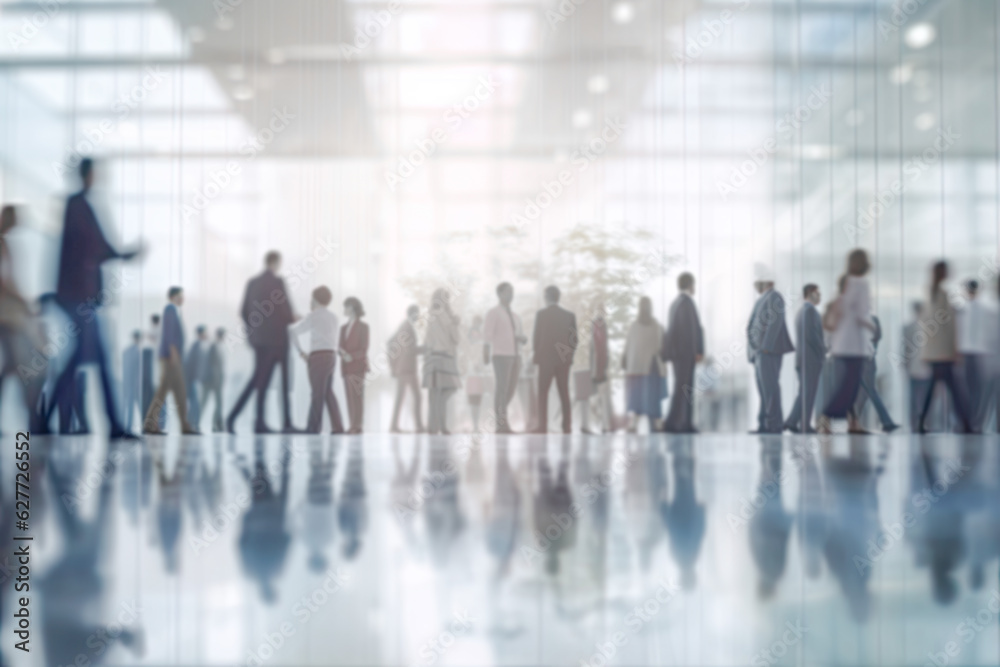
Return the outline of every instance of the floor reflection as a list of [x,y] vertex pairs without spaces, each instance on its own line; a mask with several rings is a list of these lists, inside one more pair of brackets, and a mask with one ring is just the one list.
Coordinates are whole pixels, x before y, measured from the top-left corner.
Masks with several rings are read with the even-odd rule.
[[[357,436],[181,437],[111,447],[88,437],[37,439],[32,448],[32,654],[11,651],[12,641],[0,646],[4,664],[520,665],[525,664],[933,664],[943,656],[953,664],[996,664],[1000,658],[1000,454],[996,438],[972,437],[525,436],[487,437]],[[17,596],[12,514],[0,517],[4,545],[3,602],[11,610]],[[13,506],[10,471],[0,480],[6,508]],[[2,616],[0,632],[12,637],[10,615]]]

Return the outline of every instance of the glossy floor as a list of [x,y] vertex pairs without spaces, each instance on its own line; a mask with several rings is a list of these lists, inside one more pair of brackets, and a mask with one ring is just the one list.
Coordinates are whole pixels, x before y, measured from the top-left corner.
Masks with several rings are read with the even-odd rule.
[[[515,436],[478,442],[469,436],[247,437],[157,438],[110,448],[97,438],[31,439],[31,513],[27,532],[14,525],[13,436],[3,462],[4,581],[0,647],[5,664],[296,665],[860,665],[1000,664],[998,553],[1000,549],[1000,442],[986,437],[793,438],[741,436]],[[13,612],[19,607],[11,535],[31,537],[30,654],[14,650]]]

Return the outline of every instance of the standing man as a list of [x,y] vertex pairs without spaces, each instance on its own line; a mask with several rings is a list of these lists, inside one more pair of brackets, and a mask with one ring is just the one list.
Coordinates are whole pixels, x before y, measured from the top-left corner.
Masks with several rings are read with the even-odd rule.
[[135,330],[132,335],[133,343],[123,351],[123,389],[125,422],[125,430],[132,432],[133,417],[136,410],[141,410],[140,393],[140,369],[142,334],[141,330]]
[[544,295],[546,307],[536,313],[533,336],[533,363],[538,366],[538,403],[539,409],[537,433],[546,433],[548,422],[548,393],[554,378],[558,390],[562,414],[562,429],[565,434],[571,433],[572,412],[569,394],[568,379],[578,341],[578,335],[575,315],[559,306],[561,292],[557,286],[545,287]]
[[205,371],[207,352],[206,346],[208,341],[206,325],[199,325],[196,329],[196,339],[190,347],[184,360],[184,372],[188,404],[188,416],[191,423],[196,429],[200,429],[200,423],[202,399],[199,395],[199,387],[202,383]]
[[205,372],[202,378],[202,388],[204,399],[202,407],[207,406],[209,398],[214,397],[215,401],[212,423],[212,432],[222,432],[225,428],[223,417],[223,406],[222,391],[225,381],[225,362],[222,348],[225,338],[225,328],[219,328],[216,332],[216,338],[209,348],[206,357]]
[[[143,347],[141,361],[142,365],[141,410],[141,415],[143,419],[152,401],[156,386],[155,377],[155,362],[159,346],[160,332],[160,314],[151,314],[150,327],[147,333],[147,344]],[[162,430],[165,426],[165,409],[161,415],[159,425]]]
[[159,355],[161,371],[159,384],[149,410],[145,416],[143,432],[152,435],[165,435],[164,431],[159,425],[159,415],[168,392],[173,393],[184,435],[199,435],[198,431],[188,422],[187,415],[186,392],[182,354],[184,347],[184,335],[179,310],[184,301],[183,290],[179,287],[171,287],[168,292],[168,303],[163,312],[163,328],[160,342]]
[[511,306],[514,294],[513,286],[509,283],[503,282],[497,286],[496,291],[499,303],[486,314],[483,327],[483,355],[484,363],[492,363],[495,375],[494,410],[496,417],[496,433],[501,434],[509,434],[513,432],[510,426],[507,411],[510,403],[516,391],[520,370],[520,359],[519,346],[526,342],[519,316],[512,311]]
[[926,339],[921,328],[921,323],[924,319],[925,308],[922,301],[914,301],[912,305],[913,320],[903,328],[902,360],[907,374],[909,389],[909,421],[911,432],[916,433],[919,427],[919,415],[927,394],[931,386],[931,370],[929,365],[921,359],[921,349]]
[[235,421],[252,394],[256,391],[255,434],[272,433],[265,420],[267,391],[275,366],[279,366],[281,375],[281,398],[284,422],[283,431],[287,433],[295,432],[291,422],[288,367],[289,339],[288,328],[295,320],[292,307],[283,279],[278,275],[281,265],[281,255],[273,250],[265,255],[265,270],[248,282],[241,310],[241,316],[246,328],[247,339],[254,352],[254,370],[244,390],[227,418],[226,430],[233,434]]
[[785,318],[785,305],[783,297],[774,288],[773,274],[768,268],[758,265],[755,289],[760,295],[753,309],[747,330],[748,342],[748,358],[754,366],[755,377],[760,399],[756,433],[781,434],[783,424],[780,385],[779,381],[783,355],[795,350],[788,333]]
[[114,397],[114,391],[99,325],[99,310],[104,304],[106,293],[103,288],[102,265],[107,261],[116,259],[129,260],[140,254],[140,249],[120,253],[108,243],[87,197],[94,181],[93,162],[90,158],[84,158],[78,167],[83,189],[69,198],[65,211],[55,300],[69,317],[76,332],[76,348],[58,379],[43,422],[43,431],[46,431],[53,409],[64,401],[71,401],[78,366],[88,363],[96,363],[99,368],[105,406],[112,438],[135,438],[122,426]]
[[982,432],[988,394],[990,385],[989,367],[990,356],[995,348],[991,344],[998,314],[987,307],[979,297],[979,283],[975,280],[970,280],[965,284],[967,300],[965,305],[958,315],[958,351],[962,358],[966,393],[970,400],[970,417],[974,432]]
[[[312,293],[310,313],[291,327],[290,332],[293,343],[301,358],[306,362],[311,390],[311,400],[306,429],[308,433],[317,434],[321,432],[323,409],[324,405],[329,413],[332,433],[338,434],[344,431],[338,403],[333,390],[333,382],[338,344],[339,329],[337,317],[329,308],[333,294],[327,286],[318,286]],[[299,337],[305,333],[310,333],[310,350],[308,354],[301,347]]]
[[408,388],[413,395],[414,422],[418,433],[423,432],[421,401],[421,390],[417,372],[417,357],[419,353],[417,335],[414,325],[417,321],[420,313],[419,307],[415,304],[407,307],[406,318],[389,341],[388,355],[392,374],[396,381],[396,393],[390,431],[399,434],[399,417],[405,393]]
[[795,356],[795,367],[799,382],[799,390],[793,407],[784,423],[784,429],[797,433],[817,433],[810,425],[819,382],[826,355],[826,347],[822,324],[822,318],[817,308],[821,300],[821,294],[817,285],[810,283],[803,288],[804,303],[796,317],[795,326],[797,341]]
[[663,336],[661,354],[661,359],[672,362],[674,373],[674,389],[669,412],[663,430],[672,433],[697,433],[693,421],[694,385],[695,365],[703,359],[704,351],[703,333],[696,305],[693,299],[695,288],[695,279],[691,273],[685,272],[680,275],[677,282],[679,293],[670,308],[668,328]]

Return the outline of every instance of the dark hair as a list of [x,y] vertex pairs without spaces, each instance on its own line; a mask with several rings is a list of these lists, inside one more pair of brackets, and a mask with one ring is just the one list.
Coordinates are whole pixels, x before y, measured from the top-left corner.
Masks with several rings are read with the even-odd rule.
[[695,280],[693,275],[689,272],[684,272],[679,275],[677,279],[677,283],[678,289],[682,290],[686,290],[691,288],[694,284]]
[[966,282],[966,287],[969,292],[977,293],[979,289],[979,285],[978,281],[974,279],[971,279]]
[[224,337],[226,333],[226,329],[222,327],[218,327],[220,328],[217,328],[215,333],[218,338],[222,338]]
[[151,320],[152,324],[156,325],[160,323],[161,318],[159,314],[152,314],[151,316]]
[[137,329],[132,332],[132,336],[134,340],[138,341],[141,340],[142,336],[142,332],[141,331]]
[[863,276],[868,273],[871,267],[867,253],[861,249],[855,249],[848,255],[847,264],[847,274],[854,276]]
[[205,325],[198,325],[195,330],[196,335],[201,335],[207,332],[207,328]]
[[550,285],[544,289],[544,297],[546,301],[550,301],[554,303],[558,303],[561,296],[561,292],[558,287],[554,285]]
[[930,295],[932,300],[936,297],[940,289],[940,284],[946,279],[948,272],[948,264],[944,261],[937,261],[932,268],[932,283]]
[[803,288],[803,298],[809,298],[810,294],[818,290],[818,286],[813,283],[808,283]]
[[500,296],[501,292],[506,289],[513,290],[513,286],[508,282],[502,282],[498,284],[495,291],[496,291],[497,296]]
[[167,295],[169,300],[183,292],[182,288],[178,286],[173,286],[169,288]]
[[347,298],[342,304],[346,307],[351,307],[354,311],[356,315],[359,319],[365,315],[365,311],[361,302],[358,298],[352,296]]
[[313,290],[312,295],[313,299],[322,306],[328,306],[332,300],[332,294],[329,288],[325,286],[319,286]]
[[93,159],[89,157],[84,157],[81,161],[78,168],[78,173],[82,181],[85,180],[92,174],[94,164]]
[[4,205],[0,214],[0,233],[6,234],[9,230],[15,226],[17,222],[17,209],[12,205]]
[[281,254],[277,251],[272,250],[266,253],[264,260],[265,262],[265,266],[269,267],[275,263],[280,262],[281,258]]
[[419,306],[416,304],[412,304],[407,308],[406,312],[409,316],[411,313],[415,313],[419,314],[420,310]]

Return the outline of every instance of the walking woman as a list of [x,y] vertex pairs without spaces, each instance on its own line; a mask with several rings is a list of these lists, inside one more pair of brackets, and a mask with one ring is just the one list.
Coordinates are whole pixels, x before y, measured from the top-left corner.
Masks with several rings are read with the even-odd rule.
[[[828,314],[824,326],[831,330],[831,354],[836,358],[840,382],[823,413],[828,419],[845,419],[854,405],[861,382],[865,361],[868,357],[869,340],[876,327],[871,318],[871,306],[870,287],[866,277],[871,267],[866,251],[857,248],[849,254],[847,264],[847,277],[840,295]],[[829,424],[824,419],[822,432],[830,433]]]
[[929,322],[928,331],[932,331],[934,326],[938,327],[936,333],[927,336],[926,341],[921,350],[921,359],[930,365],[932,374],[930,387],[927,391],[919,420],[918,429],[920,433],[927,433],[925,421],[930,408],[937,383],[943,382],[951,395],[955,409],[967,434],[972,431],[969,415],[967,398],[962,388],[956,381],[954,369],[957,357],[956,312],[942,286],[949,274],[947,262],[941,261],[933,265],[929,309],[925,310],[925,321]]
[[659,355],[663,332],[663,328],[652,315],[652,301],[647,297],[642,297],[639,302],[639,311],[636,321],[632,323],[628,331],[623,359],[623,365],[626,375],[626,410],[629,415],[628,431],[635,433],[639,417],[644,416],[648,418],[651,432],[656,430],[655,421],[662,418],[662,402],[667,396],[666,381],[662,362]]
[[457,349],[459,341],[459,317],[452,312],[450,305],[450,295],[445,289],[438,289],[433,294],[424,346],[425,354],[423,373],[423,385],[429,392],[428,429],[430,434],[450,434],[447,428],[447,403],[450,398],[462,385],[457,365]]
[[344,302],[344,314],[348,321],[340,329],[339,352],[343,361],[342,370],[349,415],[349,434],[359,434],[363,431],[364,413],[364,378],[369,369],[367,354],[369,345],[369,326],[361,320],[365,313],[362,303],[355,297],[348,297]]

